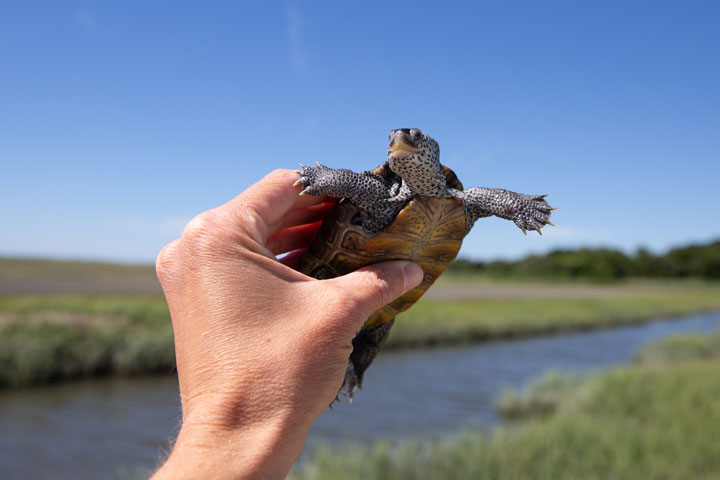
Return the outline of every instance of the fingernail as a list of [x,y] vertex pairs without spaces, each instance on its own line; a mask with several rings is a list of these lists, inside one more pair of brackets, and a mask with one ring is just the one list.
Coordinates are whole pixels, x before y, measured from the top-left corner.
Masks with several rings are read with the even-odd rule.
[[414,263],[405,260],[403,267],[402,272],[403,270],[404,287],[403,292],[407,292],[421,283],[424,277],[424,273],[421,267]]

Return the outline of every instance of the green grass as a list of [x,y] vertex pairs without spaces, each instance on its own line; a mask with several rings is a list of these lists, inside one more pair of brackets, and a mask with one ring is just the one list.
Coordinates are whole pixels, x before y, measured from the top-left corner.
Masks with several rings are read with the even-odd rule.
[[[588,386],[593,385],[581,376],[551,371],[532,382],[522,391],[505,390],[496,403],[496,410],[507,420],[513,420],[543,417],[553,413],[563,406],[567,408],[570,403],[588,394]],[[635,356],[633,364],[646,367],[659,367],[687,362],[710,360],[720,361],[720,329],[711,334],[694,333],[672,336],[650,343],[641,349]]]
[[99,315],[119,316],[136,323],[143,322],[165,322],[169,317],[168,309],[164,297],[158,295],[136,296],[102,295],[95,296],[87,295],[64,295],[62,296],[10,296],[0,297],[0,312],[22,316],[31,316],[43,311],[61,311]]
[[[161,297],[19,297],[0,299],[0,312],[4,321],[0,324],[0,387],[14,387],[45,383],[68,378],[108,374],[131,374],[171,372],[174,364],[174,352],[171,327],[167,306]],[[58,313],[64,314],[60,320],[56,318]]]
[[[548,415],[547,408],[529,409],[523,422],[507,424],[490,432],[472,431],[434,441],[410,440],[394,444],[380,442],[372,446],[340,450],[327,447],[317,450],[293,475],[294,480],[355,479],[522,479],[717,479],[720,475],[720,355],[706,357],[704,345],[694,349],[703,360],[681,360],[671,354],[663,364],[643,361],[580,381],[551,375],[519,395],[524,398],[549,398],[553,413]],[[647,349],[675,351],[666,340]]]
[[388,348],[402,348],[466,343],[503,338],[521,337],[575,330],[583,330],[638,323],[653,319],[677,316],[720,308],[720,286],[715,285],[689,286],[653,291],[641,290],[634,296],[615,298],[521,298],[442,301],[422,300],[398,318],[387,343]]
[[674,336],[651,344],[642,349],[635,357],[635,363],[648,365],[674,363],[684,361],[710,359],[716,359],[720,358],[720,330],[711,335],[692,334],[680,336]]
[[583,377],[551,371],[531,382],[522,392],[507,390],[501,394],[496,403],[496,410],[506,420],[526,419],[532,417],[542,417],[555,413],[561,404],[576,396],[577,391],[583,384]]
[[449,267],[435,283],[441,285],[458,285],[470,283],[493,285],[503,284],[510,285],[520,284],[525,285],[576,285],[603,286],[627,286],[631,287],[642,286],[647,287],[672,288],[678,286],[684,288],[691,286],[702,287],[717,285],[719,281],[697,277],[674,278],[660,277],[628,277],[620,279],[609,280],[605,279],[577,278],[568,279],[567,277],[547,275],[543,276],[515,274],[511,275],[501,275],[461,270],[454,270]]
[[[16,296],[0,297],[0,388],[40,384],[75,377],[112,374],[136,374],[172,371],[174,363],[171,325],[166,303],[160,295],[86,296]],[[445,301],[423,300],[399,317],[386,345],[387,349],[408,348],[465,343],[635,323],[658,318],[720,308],[720,286],[692,283],[652,289],[646,285],[626,287],[629,295],[621,298],[512,298]]]

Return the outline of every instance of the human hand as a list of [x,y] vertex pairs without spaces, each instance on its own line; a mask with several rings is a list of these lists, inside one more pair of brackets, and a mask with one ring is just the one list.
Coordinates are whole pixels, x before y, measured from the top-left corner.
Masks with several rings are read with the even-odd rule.
[[[415,264],[399,261],[373,265],[339,278],[319,281],[290,269],[319,226],[318,221],[333,208],[329,197],[299,196],[300,188],[292,186],[298,175],[290,170],[276,170],[226,204],[199,215],[189,223],[181,237],[164,248],[157,258],[157,272],[167,299],[173,323],[183,422],[176,444],[166,464],[157,473],[155,478],[283,478],[301,451],[311,423],[332,402],[341,386],[354,336],[370,313],[419,284],[424,274]],[[274,255],[291,252],[279,262]]]

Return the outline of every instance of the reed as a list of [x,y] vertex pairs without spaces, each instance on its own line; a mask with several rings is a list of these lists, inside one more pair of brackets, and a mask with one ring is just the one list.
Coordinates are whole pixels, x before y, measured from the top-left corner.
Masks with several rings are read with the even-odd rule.
[[715,359],[635,365],[615,369],[568,386],[566,382],[555,380],[540,382],[546,393],[553,383],[559,390],[554,397],[553,414],[528,415],[525,421],[509,423],[490,432],[471,431],[437,440],[410,439],[394,444],[383,442],[372,445],[340,449],[327,447],[318,450],[292,472],[293,480],[362,479],[432,480],[449,478],[506,480],[523,478],[542,479],[708,479],[720,478],[720,457],[718,453],[720,424],[720,362]]
[[[164,298],[159,295],[65,295],[61,296],[0,296],[0,388],[33,385],[77,377],[113,374],[134,374],[173,372],[174,354],[170,318]],[[657,289],[628,285],[622,297],[596,298],[518,298],[447,300],[422,300],[407,312],[400,314],[385,349],[413,348],[468,343],[628,324],[720,308],[720,285],[690,284]]]

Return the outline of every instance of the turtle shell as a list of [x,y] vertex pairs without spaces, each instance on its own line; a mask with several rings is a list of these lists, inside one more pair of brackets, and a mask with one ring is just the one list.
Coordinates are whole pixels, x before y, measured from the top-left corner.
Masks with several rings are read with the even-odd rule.
[[[339,202],[327,217],[307,250],[299,259],[298,270],[310,276],[320,279],[332,278],[346,274],[368,265],[389,260],[409,260],[419,265],[424,272],[424,279],[420,285],[373,313],[364,324],[365,328],[378,326],[391,321],[397,314],[410,308],[445,270],[449,263],[456,257],[466,232],[466,216],[462,201],[452,197],[432,197],[416,195],[387,227],[378,233],[370,233],[361,225],[359,209],[348,200]],[[459,190],[464,189],[452,170],[443,166],[448,185]],[[393,174],[386,163],[372,172],[386,178]]]

